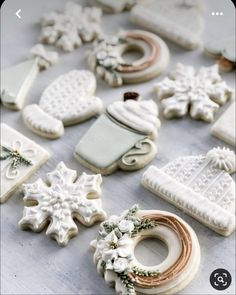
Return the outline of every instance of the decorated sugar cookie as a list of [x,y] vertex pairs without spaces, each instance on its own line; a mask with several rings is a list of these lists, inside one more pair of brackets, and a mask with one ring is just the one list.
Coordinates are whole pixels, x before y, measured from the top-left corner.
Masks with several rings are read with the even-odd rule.
[[235,110],[236,106],[234,101],[214,124],[211,128],[211,134],[222,140],[227,143],[233,146],[235,146],[236,142],[235,125]]
[[[110,38],[101,38],[95,42],[94,49],[88,54],[88,62],[91,70],[95,72],[98,77],[105,80],[110,86],[115,87],[124,84],[140,83],[151,79],[160,74],[167,67],[169,60],[169,51],[164,41],[155,35],[146,31],[135,30],[131,31],[123,31],[118,34],[118,36]],[[137,51],[142,53],[144,55],[139,59],[132,62],[126,62],[122,56],[127,51]]]
[[[78,229],[74,220],[76,220],[87,226],[91,226],[94,222],[103,220],[106,218],[106,214],[102,208],[100,196],[101,192],[100,186],[102,181],[101,175],[89,175],[82,173],[77,179],[77,172],[74,170],[68,169],[62,161],[57,166],[55,170],[47,174],[47,179],[50,184],[50,186],[40,179],[33,183],[24,185],[24,189],[25,195],[24,200],[26,203],[23,214],[23,218],[20,220],[19,224],[22,229],[30,229],[35,232],[41,232],[49,221],[50,222],[45,234],[57,241],[60,246],[65,246],[72,237],[78,234]],[[35,206],[27,206],[27,204],[34,202]]]
[[15,110],[20,110],[23,106],[26,97],[28,92],[32,85],[39,71],[46,69],[50,66],[55,64],[58,60],[58,53],[51,51],[46,51],[42,45],[38,44],[31,48],[30,53],[30,57],[29,59],[18,64],[2,70],[1,73],[1,98],[2,104],[8,108]]
[[1,188],[0,203],[5,202],[17,188],[33,174],[40,166],[46,162],[49,157],[48,152],[42,148],[37,144],[31,140],[7,125],[1,122],[1,154],[0,158],[1,170]]
[[140,100],[138,93],[128,93],[124,94],[124,101],[117,101],[108,106],[105,114],[101,115],[80,140],[75,149],[74,155],[79,162],[93,171],[98,172],[104,175],[109,174],[118,169],[130,171],[140,169],[147,165],[155,156],[157,150],[153,141],[157,136],[157,131],[160,126],[160,122],[158,118],[158,112],[157,105],[151,100]]
[[201,37],[204,26],[203,17],[203,2],[198,0],[193,1],[185,0],[152,0],[148,1],[143,1],[143,5],[135,5],[131,11],[130,18],[131,22],[151,31],[156,33],[164,38],[168,39],[184,48],[189,50],[197,48],[201,43]]
[[219,106],[224,104],[232,97],[233,91],[222,79],[218,72],[218,66],[216,65],[209,67],[202,67],[198,70],[191,66],[186,66],[178,63],[175,70],[170,73],[168,77],[154,85],[154,90],[161,101],[164,116],[168,119],[185,116],[189,112],[190,116],[194,119],[202,120],[208,122],[212,122],[214,118],[214,113],[218,110]]
[[34,132],[41,136],[53,139],[62,136],[64,132],[64,125],[66,126],[76,124],[88,119],[102,112],[103,106],[101,99],[97,97],[93,96],[96,88],[96,80],[94,76],[90,71],[84,70],[73,70],[68,73],[60,76],[47,87],[42,94],[39,103],[26,106],[23,111],[23,119],[27,127],[28,127]]
[[[90,0],[90,1],[92,4],[93,5],[99,6],[104,12],[109,13],[116,13],[121,12],[125,10],[130,10],[132,6],[136,4],[138,1],[138,0]],[[140,0],[139,1],[140,2]]]
[[235,183],[229,174],[235,172],[235,157],[234,152],[226,148],[218,148],[211,149],[206,155],[182,157],[178,158],[166,165],[161,169],[154,166],[149,167],[142,177],[142,184],[148,189],[159,196],[183,210],[216,232],[224,236],[230,235],[235,229]]
[[67,2],[65,6],[64,12],[57,12],[55,11],[47,13],[42,17],[41,22],[42,30],[39,39],[40,42],[48,44],[53,45],[67,52],[70,52],[81,46],[82,42],[90,42],[94,40],[100,32],[100,24],[102,12],[100,8],[94,7],[83,7],[73,2]]
[[219,39],[208,41],[205,45],[205,51],[207,54],[212,56],[216,58],[218,64],[221,71],[228,72],[234,70],[236,66],[236,50],[235,45],[236,43],[235,36],[230,36],[230,37]]
[[[198,269],[200,261],[200,249],[198,239],[192,228],[183,220],[179,217],[169,212],[156,210],[140,210],[137,205],[124,212],[119,216],[112,216],[101,224],[99,234],[97,240],[92,241],[91,244],[95,251],[94,256],[94,262],[97,268],[98,273],[103,276],[105,280],[109,285],[114,286],[117,294],[129,295],[142,294],[175,294],[187,286],[194,277]],[[158,265],[154,266],[146,266],[140,263],[136,258],[134,254],[135,246],[142,240],[149,237],[159,239],[165,242],[168,248],[169,253],[166,259]]]

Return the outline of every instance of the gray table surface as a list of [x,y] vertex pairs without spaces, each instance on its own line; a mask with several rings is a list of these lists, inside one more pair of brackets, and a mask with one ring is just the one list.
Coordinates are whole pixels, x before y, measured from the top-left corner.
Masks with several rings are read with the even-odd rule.
[[[68,246],[63,248],[59,247],[56,242],[46,237],[44,232],[37,234],[30,231],[21,231],[18,226],[18,222],[22,216],[23,204],[21,193],[19,189],[7,202],[1,206],[1,294],[89,294],[94,295],[115,294],[114,290],[108,287],[103,279],[98,275],[92,260],[92,254],[89,249],[89,242],[96,237],[99,225],[95,225],[90,228],[86,228],[79,223],[79,234],[69,242]],[[167,210],[180,216],[192,226],[198,236],[201,247],[201,265],[198,273],[192,282],[180,293],[182,294],[235,294],[235,280],[226,291],[217,291],[212,288],[209,282],[209,277],[212,271],[217,268],[227,268],[235,278],[235,235],[225,238],[220,236],[171,205],[144,189],[140,184],[140,178],[145,169],[134,173],[117,172],[110,176],[103,178],[103,205],[108,214],[117,214],[138,202],[143,209],[154,209]],[[2,67],[9,66],[26,58],[28,54],[28,50],[35,44],[40,32],[39,19],[43,13],[62,8],[66,1],[62,0],[6,0],[1,11],[1,51]],[[177,120],[166,120],[160,116],[162,122],[159,137],[156,141],[159,151],[153,163],[160,167],[178,156],[205,153],[214,146],[222,146],[226,144],[209,135],[211,124],[195,121],[188,118]],[[50,151],[51,158],[28,182],[33,182],[39,177],[45,177],[45,173],[53,170],[57,163],[62,160],[70,167],[79,171],[90,172],[79,164],[73,157],[73,151],[77,142],[96,119],[92,119],[82,124],[66,128],[64,136],[57,140],[52,141],[41,138],[33,133],[23,124],[21,113],[2,108],[2,121],[18,130]],[[36,103],[45,87],[59,75],[75,68],[80,69],[87,68],[85,52],[90,46],[86,45],[69,54],[61,54],[59,64],[40,74],[28,95],[26,104]],[[211,36],[220,36],[230,31],[234,32],[233,27],[235,20],[234,8],[230,0],[207,0],[205,13],[206,25],[204,37],[205,41]],[[153,81],[137,85],[129,85],[114,89],[99,80],[96,95],[101,97],[106,105],[121,98],[123,92],[133,90],[140,92],[144,98],[156,98],[151,92]],[[178,62],[200,66],[210,66],[214,61],[204,56],[201,50],[186,51],[168,42],[171,54],[170,69]],[[168,252],[163,245],[152,240],[144,242],[137,247],[136,254],[141,261],[150,265],[154,262],[159,263]],[[103,27],[107,32],[114,33],[120,28],[138,28],[128,22],[128,13],[113,15],[106,15],[103,19]],[[234,87],[234,73],[224,74],[225,79],[230,86]],[[22,20],[18,19],[14,13],[21,7]],[[223,16],[211,16],[212,11],[223,11]],[[227,106],[223,106],[215,117],[218,118]],[[154,80],[161,80],[164,74]]]

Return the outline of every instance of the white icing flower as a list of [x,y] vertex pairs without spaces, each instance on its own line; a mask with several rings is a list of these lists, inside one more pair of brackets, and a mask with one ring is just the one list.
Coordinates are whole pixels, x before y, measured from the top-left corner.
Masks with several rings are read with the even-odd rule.
[[119,258],[115,260],[113,264],[113,268],[115,272],[119,273],[124,272],[128,267],[129,269],[129,261],[125,258]]
[[118,225],[119,230],[124,233],[129,232],[129,233],[132,232],[133,228],[134,230],[134,225],[132,221],[128,220],[121,220]]
[[218,148],[214,148],[207,153],[206,158],[216,167],[220,169],[222,169],[229,173],[233,173],[235,170],[235,156],[234,152],[227,148],[223,147],[224,148],[216,147]]
[[112,232],[105,237],[106,238],[98,241],[97,247],[101,253],[103,261],[108,262],[109,260],[116,259],[119,257],[123,257],[124,258],[129,256],[130,254],[130,246],[132,243],[132,241],[127,234],[123,235],[119,240],[118,238],[114,232],[113,230]]

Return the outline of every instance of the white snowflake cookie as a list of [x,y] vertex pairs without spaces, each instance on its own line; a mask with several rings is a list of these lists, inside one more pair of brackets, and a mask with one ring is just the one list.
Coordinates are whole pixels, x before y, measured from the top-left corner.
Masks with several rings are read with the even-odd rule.
[[130,171],[141,169],[149,163],[156,155],[157,149],[154,142],[161,124],[158,115],[158,108],[154,101],[150,100],[141,100],[138,93],[132,92],[128,92],[124,94],[124,101],[117,101],[108,106],[105,114],[101,115],[80,140],[75,149],[74,155],[81,164],[95,172],[105,175],[110,174],[119,169]]
[[203,13],[204,8],[203,1],[199,0],[151,0],[147,1],[143,1],[142,5],[140,4],[134,6],[131,11],[130,16],[130,21],[163,37],[168,39],[182,47],[189,50],[195,49],[201,45],[201,36],[204,28]]
[[19,222],[20,227],[23,229],[30,229],[35,232],[41,232],[49,221],[50,222],[46,232],[46,234],[57,241],[60,246],[65,246],[71,238],[78,233],[78,229],[74,219],[89,227],[97,221],[101,221],[106,218],[106,214],[102,208],[101,199],[100,200],[101,191],[100,187],[102,180],[101,175],[89,175],[82,173],[77,179],[77,172],[74,170],[68,169],[62,161],[57,166],[55,170],[47,174],[47,179],[50,184],[50,186],[39,179],[33,183],[24,185],[24,191],[25,195],[24,200],[27,204],[32,204],[24,208],[23,217]]
[[218,148],[211,149],[206,155],[181,157],[171,162],[160,169],[154,166],[149,167],[142,177],[142,184],[149,190],[173,204],[192,216],[216,232],[224,236],[230,235],[235,229],[235,184],[230,174],[235,172],[235,156],[234,152],[226,148]]
[[233,91],[222,79],[218,72],[218,66],[214,65],[210,67],[202,67],[198,70],[196,70],[191,66],[186,66],[178,63],[175,70],[170,73],[168,77],[161,81],[154,84],[154,90],[161,101],[165,118],[169,119],[177,117],[184,117],[189,111],[191,118],[201,120],[208,122],[212,122],[214,118],[214,113],[218,110],[219,106],[224,104],[232,97]]
[[[93,50],[90,51],[88,55],[88,63],[91,70],[100,78],[106,81],[110,86],[115,87],[125,84],[139,83],[142,82],[147,81],[159,75],[167,67],[169,60],[169,51],[164,41],[155,35],[146,31],[135,30],[131,31],[123,31],[118,34],[118,36],[107,38],[109,37],[101,37],[95,42]],[[127,61],[123,58],[123,54],[127,51],[137,51],[143,54],[141,58],[132,62]]]
[[94,7],[83,7],[78,4],[71,2],[66,3],[64,12],[51,12],[47,13],[42,17],[41,22],[42,30],[39,39],[40,42],[48,44],[53,45],[67,52],[71,52],[77,47],[81,46],[82,42],[90,42],[94,40],[100,32],[100,24],[102,13],[101,9]]
[[39,135],[44,137],[53,139],[62,136],[64,132],[64,125],[66,126],[76,124],[86,120],[102,112],[103,108],[103,104],[100,98],[93,96],[96,88],[96,79],[92,72],[85,70],[73,70],[68,73],[60,76],[47,87],[42,94],[38,105],[36,104],[26,106],[23,110],[22,115],[26,126]]
[[0,157],[1,165],[1,186],[0,203],[4,202],[13,194],[15,190],[19,188],[23,182],[27,180],[37,169],[47,161],[49,157],[49,153],[37,144],[31,140],[4,123],[1,123],[1,153]]
[[[119,216],[112,216],[101,224],[99,234],[97,240],[92,241],[91,245],[94,250],[94,262],[97,268],[98,273],[103,276],[105,280],[109,285],[114,286],[117,294],[127,295],[144,294],[175,294],[187,286],[194,277],[198,269],[200,262],[200,246],[196,235],[191,227],[183,220],[179,217],[169,212],[156,210],[139,210],[138,206],[134,205],[131,209],[125,211]],[[166,259],[158,265],[152,266],[145,266],[137,260],[134,254],[134,250],[137,244],[142,240],[150,237],[164,241],[168,248],[168,255]]]
[[29,59],[26,60],[2,70],[1,71],[1,101],[4,106],[10,109],[17,110],[22,109],[24,102],[28,92],[32,86],[39,72],[46,69],[51,66],[57,63],[58,59],[58,53],[53,51],[47,51],[42,45],[38,44],[31,48],[30,53]]

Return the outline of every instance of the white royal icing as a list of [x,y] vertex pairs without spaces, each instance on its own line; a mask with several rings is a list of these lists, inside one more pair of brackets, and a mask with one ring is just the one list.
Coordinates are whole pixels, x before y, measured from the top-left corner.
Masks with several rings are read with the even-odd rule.
[[169,78],[164,78],[164,80],[155,84],[154,88],[158,97],[161,101],[164,116],[168,119],[175,117],[184,117],[189,111],[191,117],[195,119],[200,119],[209,122],[213,122],[215,111],[229,99],[232,97],[233,91],[221,78],[218,72],[218,66],[216,65],[209,67],[201,67],[198,71],[190,66],[185,66],[179,63],[178,63],[175,70],[169,74]]
[[[131,294],[135,295],[137,291],[143,294],[163,294],[167,291],[171,290],[181,284],[183,289],[183,283],[192,271],[196,272],[199,264],[199,257],[200,253],[199,244],[196,236],[192,229],[185,222],[175,215],[165,211],[149,210],[144,211],[139,209],[135,204],[130,210],[126,210],[119,216],[113,215],[101,224],[99,234],[97,240],[92,240],[91,245],[94,250],[94,254],[93,259],[99,274],[102,275],[107,283],[115,288],[117,294]],[[181,275],[173,279],[171,277],[162,285],[154,287],[150,287],[146,286],[145,288],[137,286],[135,281],[130,280],[128,274],[132,274],[136,270],[143,273],[143,276],[154,276],[167,270],[175,264],[181,256],[182,248],[181,238],[173,229],[168,227],[165,223],[159,224],[151,223],[148,229],[140,217],[143,215],[147,216],[147,223],[149,214],[158,214],[172,218],[174,217],[187,228],[190,235],[189,242],[192,246],[190,258]],[[134,250],[137,244],[142,240],[149,237],[160,239],[165,242],[168,248],[168,255],[164,261],[157,265],[153,266],[148,266],[144,265],[137,260],[134,254]],[[137,230],[141,224],[142,230]]]
[[43,45],[39,44],[37,44],[31,48],[30,51],[31,55],[35,57],[38,57],[38,65],[41,71],[42,70],[47,69],[51,66],[56,64],[58,62],[59,56],[57,52],[53,51],[46,51]]
[[208,152],[206,156],[198,156],[180,157],[160,169],[151,165],[143,175],[142,180],[142,184],[151,191],[179,207],[220,234],[225,235],[231,234],[235,228],[235,183],[229,174],[235,170],[235,157],[233,152],[227,149],[214,148]]
[[[1,127],[1,190],[0,203],[5,202],[15,190],[41,166],[49,157],[49,153],[31,140],[2,122]],[[21,157],[21,160],[18,158]]]
[[158,108],[156,104],[153,100],[142,100],[138,101],[130,99],[125,101],[118,101],[111,104],[107,107],[107,112],[118,121],[127,126],[137,131],[147,134],[151,135],[155,138],[157,135],[157,130],[160,126],[160,121],[158,118]]
[[202,9],[203,11],[203,1],[181,0],[152,0],[150,1],[144,1],[143,5],[136,5],[131,11],[130,17],[132,22],[158,34],[163,37],[169,39],[173,42],[187,49],[194,49],[201,44],[201,36],[204,26]]
[[100,185],[102,181],[101,175],[88,175],[84,173],[77,179],[77,174],[75,170],[68,169],[62,161],[57,166],[55,170],[47,174],[47,178],[50,183],[50,187],[40,179],[33,183],[24,185],[24,189],[25,195],[24,200],[27,201],[32,200],[37,201],[37,206],[24,207],[23,217],[18,224],[23,228],[29,228],[34,231],[38,231],[42,230],[47,220],[51,221],[47,229],[46,234],[56,239],[59,245],[63,246],[67,244],[71,236],[77,234],[78,229],[73,219],[75,219],[87,226],[92,225],[95,221],[104,220],[106,215],[102,208],[100,196],[101,192]]
[[[79,123],[102,112],[103,104],[100,98],[93,96],[96,88],[96,79],[92,72],[85,70],[73,70],[68,73],[60,76],[45,89],[40,99],[38,107],[34,106],[28,107],[23,111],[23,116],[25,121],[33,131],[37,132],[43,136],[48,137],[49,133],[61,136],[62,134],[62,123],[65,125],[70,125]],[[54,122],[53,126],[49,125],[48,128],[46,123],[50,122]],[[45,135],[41,132],[45,130]],[[35,109],[35,117],[33,112]]]
[[211,134],[215,136],[229,144],[233,146],[235,146],[236,142],[235,123],[235,103],[234,101],[222,115],[214,124],[211,129]]
[[86,42],[90,42],[94,40],[100,31],[100,25],[101,17],[102,13],[100,9],[95,7],[86,7],[84,8],[76,3],[71,2],[67,2],[65,6],[64,12],[51,12],[44,15],[41,20],[42,29],[41,34],[39,40],[44,43],[51,44],[68,52],[70,52],[81,45],[83,41]]

